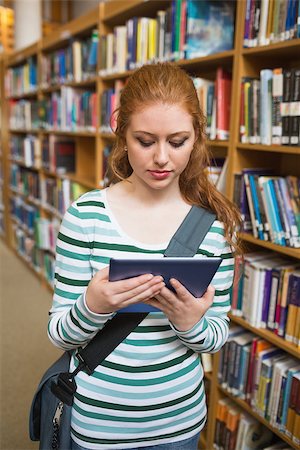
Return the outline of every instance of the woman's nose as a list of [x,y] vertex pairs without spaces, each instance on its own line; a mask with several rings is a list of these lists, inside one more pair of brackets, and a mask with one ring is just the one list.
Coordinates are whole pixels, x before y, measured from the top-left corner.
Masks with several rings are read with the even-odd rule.
[[167,144],[158,144],[155,150],[154,157],[154,163],[160,166],[165,166],[168,162],[169,158],[168,153]]

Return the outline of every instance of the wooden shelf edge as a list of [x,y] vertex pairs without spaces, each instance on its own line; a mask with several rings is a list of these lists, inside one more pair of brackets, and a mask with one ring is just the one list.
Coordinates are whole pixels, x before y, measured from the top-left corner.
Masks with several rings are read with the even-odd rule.
[[242,318],[229,313],[229,317],[232,321],[241,326],[249,330],[255,334],[265,339],[295,357],[300,359],[300,349],[296,348],[298,347],[286,341],[282,338],[274,334],[272,331],[259,328],[256,328],[252,326]]
[[56,48],[63,41],[67,41],[75,35],[82,33],[94,27],[98,27],[99,17],[100,19],[99,10],[99,5],[97,7],[88,12],[84,15],[65,24],[60,26],[57,30],[45,37],[41,39],[41,51],[49,51],[53,48]]
[[300,249],[288,247],[281,246],[267,241],[260,240],[251,235],[247,233],[240,233],[240,235],[241,239],[248,242],[256,245],[261,246],[275,252],[279,253],[295,258],[300,259]]
[[298,450],[300,447],[288,437],[284,434],[279,431],[278,429],[273,427],[266,419],[262,417],[254,411],[253,410],[250,405],[243,400],[240,399],[234,396],[225,389],[223,388],[218,384],[217,386],[218,388],[221,392],[232,400],[248,413],[268,428],[275,434],[290,445],[293,448]]
[[251,151],[273,152],[274,153],[295,154],[299,154],[300,156],[300,147],[285,146],[279,145],[272,145],[250,144],[236,143],[235,145],[237,149]]
[[282,50],[294,48],[297,49],[300,45],[300,38],[295,39],[287,40],[275,43],[271,43],[267,45],[254,47],[255,48],[245,48],[241,51],[243,56],[260,54],[269,53],[273,51],[271,50]]
[[4,60],[5,62],[5,68],[8,68],[12,66],[18,65],[24,61],[28,58],[38,53],[40,46],[40,41],[38,41],[22,49],[15,50],[12,54],[7,55],[6,59]]

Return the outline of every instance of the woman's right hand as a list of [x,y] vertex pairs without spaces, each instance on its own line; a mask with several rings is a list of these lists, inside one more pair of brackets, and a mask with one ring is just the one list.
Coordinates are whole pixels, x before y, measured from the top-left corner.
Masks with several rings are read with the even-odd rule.
[[133,304],[146,301],[158,294],[165,285],[161,276],[154,276],[150,274],[143,275],[124,280],[109,282],[109,267],[108,267],[97,272],[89,283],[86,293],[86,304],[91,311],[98,314],[105,314],[113,312]]

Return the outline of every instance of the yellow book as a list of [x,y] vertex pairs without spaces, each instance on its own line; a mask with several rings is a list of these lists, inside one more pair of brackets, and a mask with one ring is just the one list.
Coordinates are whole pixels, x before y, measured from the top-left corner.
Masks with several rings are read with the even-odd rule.
[[136,47],[136,61],[137,63],[141,62],[141,18],[139,18],[137,22],[137,30]]
[[274,0],[269,0],[269,6],[267,23],[266,38],[266,43],[269,44],[270,42],[270,37],[272,30],[273,19],[274,5]]
[[287,318],[285,334],[285,339],[289,342],[293,342],[294,340],[294,333],[296,322],[297,313],[299,308],[295,305],[291,304],[288,307],[288,311]]
[[245,127],[245,136],[247,140],[248,143],[249,141],[249,135],[250,137],[249,130],[249,100],[248,102],[249,96],[250,82],[245,82],[244,87],[244,109]]
[[148,34],[148,60],[153,60],[156,58],[157,38],[157,23],[156,19],[149,19]]

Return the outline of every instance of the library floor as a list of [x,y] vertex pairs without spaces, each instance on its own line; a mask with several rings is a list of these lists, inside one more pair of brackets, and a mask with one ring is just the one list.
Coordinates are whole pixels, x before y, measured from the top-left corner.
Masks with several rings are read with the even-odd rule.
[[40,378],[45,370],[57,357],[61,353],[49,341],[46,332],[49,308],[51,303],[51,294],[26,267],[0,240],[0,303],[1,307],[0,320],[0,336],[1,366],[0,379],[1,391],[0,403],[1,412],[0,421],[1,425],[0,440],[0,450],[25,450],[38,449],[38,443],[31,442],[28,436],[28,417],[31,400],[35,389]]

